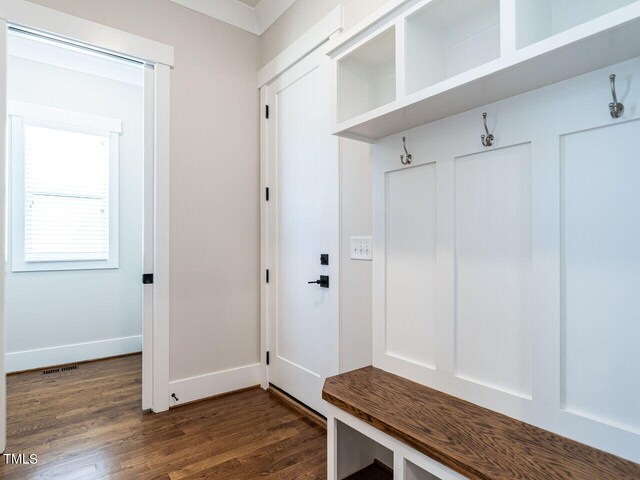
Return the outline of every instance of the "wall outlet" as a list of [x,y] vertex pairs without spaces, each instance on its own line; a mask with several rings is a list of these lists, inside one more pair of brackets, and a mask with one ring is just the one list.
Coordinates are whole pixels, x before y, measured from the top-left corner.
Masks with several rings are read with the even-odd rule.
[[372,241],[371,237],[351,237],[351,259],[356,260],[366,260],[371,261],[373,257],[372,256]]

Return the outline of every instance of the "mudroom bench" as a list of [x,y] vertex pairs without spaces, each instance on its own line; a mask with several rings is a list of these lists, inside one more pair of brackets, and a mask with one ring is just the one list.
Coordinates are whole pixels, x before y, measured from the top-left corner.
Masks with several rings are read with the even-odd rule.
[[323,399],[328,402],[328,480],[359,479],[434,480],[480,479],[487,480],[525,479],[530,480],[569,479],[640,479],[640,465],[413,382],[373,367],[365,368],[328,378],[323,389]]

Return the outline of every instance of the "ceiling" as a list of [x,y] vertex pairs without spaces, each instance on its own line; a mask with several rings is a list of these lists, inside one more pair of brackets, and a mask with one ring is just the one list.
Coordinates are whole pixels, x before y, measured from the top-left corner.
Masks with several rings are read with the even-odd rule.
[[296,0],[170,0],[173,2],[216,19],[250,32],[257,35],[262,35]]

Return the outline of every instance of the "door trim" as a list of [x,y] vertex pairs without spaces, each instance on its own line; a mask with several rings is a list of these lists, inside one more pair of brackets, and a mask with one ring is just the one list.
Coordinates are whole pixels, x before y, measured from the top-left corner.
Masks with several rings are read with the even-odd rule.
[[[152,366],[145,370],[153,375],[151,379],[145,378],[145,383],[152,383],[152,398],[149,407],[155,412],[167,411],[169,407],[169,324],[170,302],[169,291],[170,269],[170,95],[170,71],[173,64],[173,47],[21,0],[4,0],[0,6],[0,93],[0,126],[0,235],[4,235],[5,225],[5,186],[7,106],[6,101],[6,66],[8,25],[17,25],[24,29],[32,29],[80,43],[102,51],[132,58],[154,66],[154,123],[148,127],[152,130],[152,136],[145,134],[145,138],[153,138],[154,186],[154,255],[153,262],[155,282],[153,286],[152,351],[150,355]],[[6,384],[5,365],[4,274],[0,278],[0,367],[4,380],[0,384],[0,451],[4,452],[6,445]],[[0,254],[4,256],[5,244],[0,245]]]
[[128,56],[134,59],[142,60],[151,63],[159,63],[174,67],[174,47],[165,44],[81,18],[23,0],[3,0],[0,6],[0,17],[9,23],[75,41],[90,46],[91,48]]
[[268,294],[265,276],[268,265],[269,252],[268,237],[268,204],[266,193],[268,186],[268,154],[269,150],[268,133],[269,120],[265,113],[268,105],[269,87],[282,74],[308,55],[315,51],[329,46],[329,40],[339,35],[343,29],[342,7],[337,7],[301,37],[258,72],[258,84],[260,95],[260,200],[260,341],[260,367],[262,380],[260,386],[265,390],[269,388],[269,379],[266,359],[269,346],[268,331]]

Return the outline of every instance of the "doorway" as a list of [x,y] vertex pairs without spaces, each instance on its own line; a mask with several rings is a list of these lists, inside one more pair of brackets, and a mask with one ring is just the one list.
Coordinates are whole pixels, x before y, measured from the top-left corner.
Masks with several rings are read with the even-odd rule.
[[[145,170],[153,167],[145,159],[145,87],[146,69],[144,63],[107,54],[11,26],[7,36],[7,97],[8,101],[7,196],[5,299],[6,373],[41,370],[50,375],[79,368],[77,364],[87,361],[143,352],[144,297],[153,293],[141,282],[146,252],[153,252],[153,236],[145,232],[145,216],[153,217],[153,183],[145,185]],[[148,381],[142,381],[146,391],[144,408],[148,408]]]
[[8,183],[7,262],[5,304],[7,345],[6,373],[37,369],[142,351],[143,293],[140,278],[143,269],[144,165],[144,65],[110,57],[13,29],[9,32],[8,55]]
[[[173,64],[173,47],[19,0],[8,0],[0,5],[0,111],[0,132],[8,131],[7,76],[8,57],[7,52],[10,30],[16,30],[42,37],[48,41],[61,42],[72,48],[79,48],[95,55],[106,55],[122,60],[133,60],[142,66],[144,81],[143,111],[144,165],[143,177],[145,187],[143,209],[145,243],[152,240],[154,248],[145,248],[143,261],[145,277],[143,300],[144,321],[143,332],[144,364],[142,370],[142,407],[159,413],[169,408],[169,367],[168,363],[169,337],[169,182],[170,122],[169,116],[170,94],[170,71]],[[6,386],[3,382],[0,386],[0,450],[4,451],[6,446]],[[0,317],[0,368],[5,371],[5,317],[3,308]],[[9,163],[6,159],[0,171],[1,185],[5,188],[6,168]],[[0,135],[1,152],[5,152],[5,139],[5,135]],[[4,302],[5,277],[0,282]],[[6,203],[2,203],[0,210],[2,215],[6,214]],[[5,220],[2,216],[0,228],[4,228]],[[144,283],[138,273],[139,286]],[[5,195],[0,195],[1,202],[5,202]]]
[[268,377],[270,383],[319,413],[325,414],[321,393],[325,378],[339,373],[340,286],[339,263],[339,146],[337,137],[331,135],[331,83],[328,57],[319,48],[265,87],[270,116],[266,123],[267,153],[265,164],[267,185],[270,193],[266,207],[266,263],[268,271],[266,294]]

